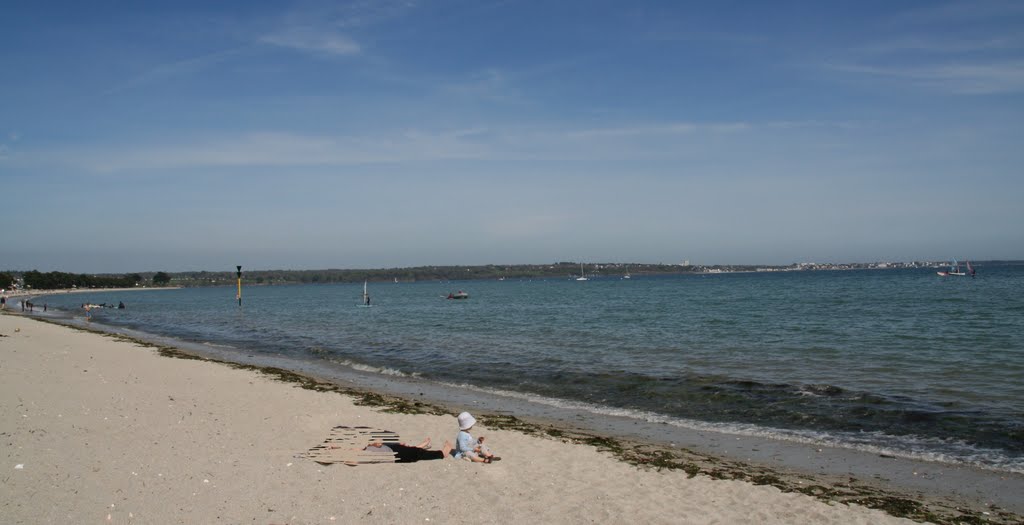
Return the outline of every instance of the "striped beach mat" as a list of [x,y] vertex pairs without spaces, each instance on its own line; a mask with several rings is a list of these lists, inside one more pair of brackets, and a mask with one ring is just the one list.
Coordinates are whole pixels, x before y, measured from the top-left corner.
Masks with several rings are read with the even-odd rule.
[[324,465],[336,463],[344,463],[348,465],[383,463],[394,463],[397,458],[395,453],[389,449],[372,447],[365,451],[369,443],[380,442],[386,445],[400,443],[399,436],[394,432],[366,427],[358,427],[338,426],[331,429],[329,437],[322,443],[298,455]]

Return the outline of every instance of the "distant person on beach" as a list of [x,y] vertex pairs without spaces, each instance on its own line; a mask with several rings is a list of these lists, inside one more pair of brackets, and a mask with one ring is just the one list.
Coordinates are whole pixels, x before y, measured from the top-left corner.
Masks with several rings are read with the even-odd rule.
[[7,300],[6,296],[0,296],[0,310],[6,309],[6,304]]
[[484,444],[484,438],[474,439],[469,432],[476,423],[475,419],[469,412],[462,412],[457,418],[460,430],[457,436],[454,458],[463,458],[468,459],[473,462],[490,463],[502,459],[494,455],[490,449]]

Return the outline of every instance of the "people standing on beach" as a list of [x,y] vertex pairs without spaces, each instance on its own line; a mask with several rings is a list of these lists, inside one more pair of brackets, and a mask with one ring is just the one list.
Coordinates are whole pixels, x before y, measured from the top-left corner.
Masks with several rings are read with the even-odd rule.
[[6,296],[0,296],[0,310],[2,310],[6,309],[6,304],[7,300]]
[[502,459],[494,455],[490,449],[484,444],[484,438],[474,439],[469,432],[476,423],[475,419],[469,412],[462,412],[457,418],[460,430],[457,436],[454,457],[468,459],[473,462],[489,463]]

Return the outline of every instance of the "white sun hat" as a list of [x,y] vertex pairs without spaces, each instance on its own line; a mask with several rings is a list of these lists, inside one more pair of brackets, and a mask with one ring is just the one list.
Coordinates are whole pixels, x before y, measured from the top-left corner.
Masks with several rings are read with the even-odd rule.
[[470,413],[466,412],[462,412],[462,413],[458,415],[458,421],[460,429],[464,431],[470,429],[475,425],[476,421],[474,417]]

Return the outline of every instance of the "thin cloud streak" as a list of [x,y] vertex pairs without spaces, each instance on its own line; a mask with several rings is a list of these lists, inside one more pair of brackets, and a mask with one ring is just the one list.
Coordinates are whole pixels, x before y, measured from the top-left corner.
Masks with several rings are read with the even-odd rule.
[[851,64],[830,66],[833,70],[896,80],[904,80],[918,86],[956,94],[975,95],[1024,92],[1024,61],[1009,61],[1000,63],[979,64],[959,63],[936,65],[905,67],[887,67]]
[[675,123],[567,130],[472,127],[444,130],[409,129],[370,136],[311,135],[269,131],[222,137],[211,137],[201,142],[136,146],[125,144],[76,150],[34,152],[34,163],[41,165],[53,162],[105,173],[134,170],[199,167],[284,167],[343,166],[465,160],[499,161],[504,160],[555,160],[582,161],[644,158],[659,150],[662,156],[684,155],[683,151],[665,150],[659,146],[685,136],[687,145],[699,144],[701,140],[731,135],[744,142],[763,134],[774,137],[781,131],[798,131],[805,128],[847,130],[856,126],[848,122],[831,123],[816,121],[781,121],[756,124],[745,122],[706,123]]
[[362,47],[351,38],[337,32],[310,27],[292,27],[264,36],[258,40],[266,44],[302,51],[339,56],[350,56],[360,54]]
[[945,54],[958,54],[984,51],[1017,50],[1024,48],[1024,39],[1017,36],[988,36],[977,38],[944,38],[940,39],[915,36],[868,44],[861,49],[866,53],[886,55],[904,52],[915,52]]
[[934,5],[910,10],[892,17],[890,22],[901,25],[912,24],[930,25],[938,23],[946,23],[963,24],[964,22],[991,19],[1005,19],[1011,17],[1024,15],[1024,3],[1013,0],[1007,1],[969,2],[955,2],[939,5]]
[[957,95],[988,95],[1024,92],[1024,41],[1018,28],[1024,12],[1024,5],[1019,2],[992,2],[959,2],[930,5],[922,8],[903,10],[875,23],[882,34],[875,39],[835,53],[823,65],[824,69],[866,79],[873,79],[910,88]]
[[239,54],[243,49],[235,48],[215,52],[183,60],[157,65],[119,85],[108,90],[103,94],[110,95],[143,86],[158,83],[174,78],[191,77],[222,63]]
[[98,172],[113,172],[127,170],[228,166],[340,166],[361,164],[481,158],[487,154],[485,149],[461,139],[458,134],[428,134],[416,131],[409,131],[391,138],[331,137],[268,132],[247,134],[239,137],[214,139],[199,144],[182,144],[159,147],[118,147],[113,149],[127,152],[119,155],[109,151],[97,154],[91,148],[89,153],[70,152],[45,155]]

